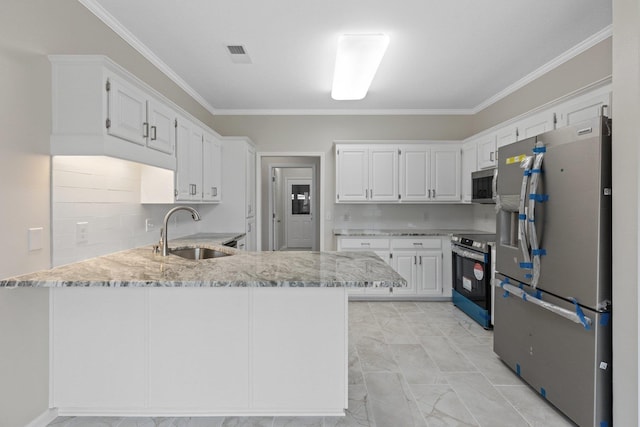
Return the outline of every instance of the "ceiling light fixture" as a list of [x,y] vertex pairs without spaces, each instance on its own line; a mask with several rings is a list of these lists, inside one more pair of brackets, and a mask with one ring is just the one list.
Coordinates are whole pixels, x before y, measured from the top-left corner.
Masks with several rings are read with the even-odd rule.
[[360,100],[365,97],[382,59],[389,43],[389,37],[384,34],[347,34],[341,36],[338,41],[338,45],[331,96],[334,100]]

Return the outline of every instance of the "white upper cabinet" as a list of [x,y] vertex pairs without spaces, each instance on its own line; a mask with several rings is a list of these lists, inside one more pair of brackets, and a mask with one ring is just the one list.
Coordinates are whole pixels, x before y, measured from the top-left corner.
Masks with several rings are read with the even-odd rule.
[[400,151],[400,173],[401,201],[417,201],[419,202],[429,200],[431,195],[431,150],[428,145],[420,144],[414,145],[403,145],[399,147]]
[[565,103],[559,106],[556,113],[557,121],[557,127],[561,127],[578,124],[596,117],[600,116],[604,106],[608,107],[606,113],[608,117],[612,117],[612,112],[610,108],[611,104],[611,94],[610,90],[606,90],[587,94]]
[[550,111],[543,111],[520,121],[517,123],[518,135],[518,140],[521,140],[535,136],[554,129],[554,113]]
[[[500,129],[496,132],[496,149],[512,143],[518,141],[519,131],[518,127],[514,124],[513,124]],[[497,150],[494,156],[497,162]]]
[[396,146],[374,146],[369,149],[369,199],[372,201],[398,201],[398,152]]
[[108,103],[107,130],[109,134],[129,141],[141,145],[145,145],[148,137],[147,106],[147,98],[146,94],[132,85],[128,84],[123,80],[111,74],[107,81]]
[[460,201],[461,193],[460,183],[461,161],[461,153],[459,144],[455,144],[438,146],[433,147],[431,151],[431,182],[432,192],[431,196],[433,201]]
[[361,202],[398,201],[398,148],[393,145],[345,145],[341,144],[336,146],[336,202]]
[[477,140],[477,158],[478,168],[481,169],[495,167],[496,163],[497,148],[496,141],[496,133],[492,133],[484,136]]
[[221,150],[219,141],[211,134],[184,117],[178,117],[177,122],[177,154],[178,164],[175,181],[175,196],[178,201],[213,202],[221,201]]
[[461,200],[465,203],[470,203],[472,198],[472,183],[471,179],[472,172],[477,171],[477,147],[475,141],[466,141],[462,147],[461,170]]
[[[245,152],[246,185],[245,192],[246,190],[246,217],[249,218],[255,217],[256,213],[256,156],[255,149],[251,146],[247,144]],[[247,250],[256,250],[254,248]]]
[[52,66],[52,118],[51,155],[106,155],[171,170],[176,169],[175,144],[175,127],[176,109],[172,103],[143,82],[104,56],[88,55],[51,55],[50,59]]
[[336,144],[336,202],[375,202],[416,203],[460,200],[460,171],[461,165],[460,144],[456,142],[447,144],[410,143],[400,144]]
[[221,144],[214,135],[205,131],[204,135],[202,152],[203,164],[203,201],[219,202],[221,199],[221,187],[222,175],[221,171],[222,157]]
[[148,124],[149,128],[148,133],[148,146],[153,149],[169,154],[173,154],[175,150],[176,130],[177,115],[173,110],[164,104],[151,98],[148,102]]

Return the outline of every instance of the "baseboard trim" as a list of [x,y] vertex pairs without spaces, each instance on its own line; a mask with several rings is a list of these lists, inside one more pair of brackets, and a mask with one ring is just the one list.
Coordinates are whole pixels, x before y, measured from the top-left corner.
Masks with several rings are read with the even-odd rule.
[[46,427],[50,423],[55,420],[58,416],[58,412],[57,408],[49,408],[41,414],[24,426],[27,427]]

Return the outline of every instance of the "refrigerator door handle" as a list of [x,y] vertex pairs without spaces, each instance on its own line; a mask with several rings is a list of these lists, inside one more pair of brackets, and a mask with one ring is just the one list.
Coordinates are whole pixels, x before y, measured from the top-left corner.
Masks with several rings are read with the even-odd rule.
[[504,289],[507,293],[522,299],[523,301],[534,304],[542,308],[581,325],[586,329],[590,329],[593,322],[591,318],[585,316],[582,311],[576,303],[576,311],[574,312],[545,301],[528,294],[523,290],[515,286],[505,282],[500,282],[500,287]]
[[546,252],[539,248],[538,233],[541,233],[542,222],[536,227],[535,216],[535,210],[536,202],[542,202],[546,200],[546,195],[538,194],[538,185],[541,178],[542,165],[546,149],[542,143],[538,142],[534,151],[536,153],[530,178],[528,212],[529,242],[531,247],[532,269],[531,286],[536,288],[539,280],[541,271],[541,256]]
[[522,181],[519,204],[518,227],[518,240],[523,258],[522,268],[528,268],[531,263],[531,260],[529,250],[528,231],[527,216],[527,204],[529,185],[529,178],[531,174],[531,164],[533,160],[533,156],[528,156],[522,161],[521,166],[524,169]]

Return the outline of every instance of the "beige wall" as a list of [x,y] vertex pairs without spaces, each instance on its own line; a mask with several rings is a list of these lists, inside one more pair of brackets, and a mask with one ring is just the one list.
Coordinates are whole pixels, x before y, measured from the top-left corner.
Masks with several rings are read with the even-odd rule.
[[640,426],[638,391],[639,359],[638,292],[639,284],[638,269],[639,251],[640,153],[640,131],[638,125],[640,114],[640,3],[636,0],[613,0],[614,41],[613,46],[613,84],[615,117],[612,146],[613,210],[613,370],[614,426]]

